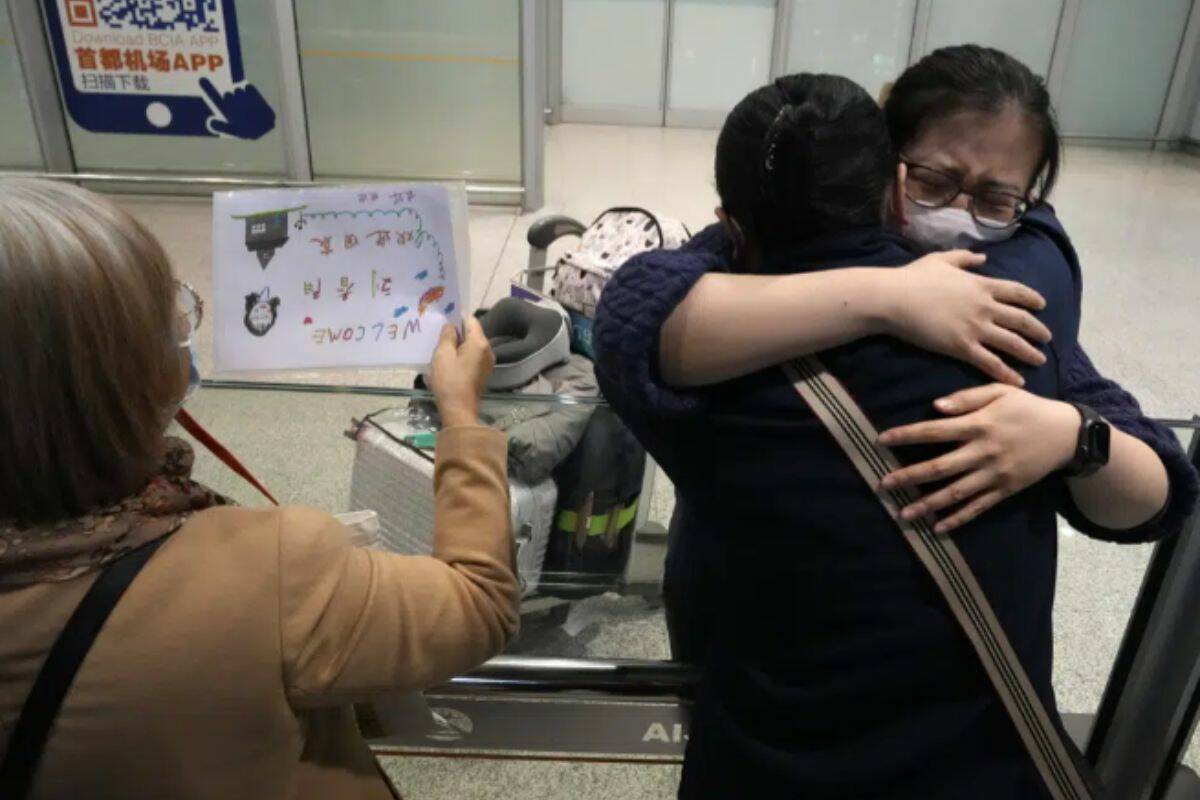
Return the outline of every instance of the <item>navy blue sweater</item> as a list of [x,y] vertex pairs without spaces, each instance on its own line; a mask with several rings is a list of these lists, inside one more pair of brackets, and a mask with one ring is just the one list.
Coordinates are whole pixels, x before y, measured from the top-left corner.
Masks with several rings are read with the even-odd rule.
[[[776,368],[701,391],[673,393],[656,376],[657,338],[662,322],[700,275],[729,261],[722,235],[709,229],[684,251],[642,255],[620,271],[606,292],[597,315],[598,376],[607,397],[675,482],[686,513],[667,568],[694,615],[704,620],[702,663],[705,677],[695,710],[681,796],[828,797],[1038,797],[1042,792],[1001,706],[941,599],[868,489]],[[956,534],[1035,686],[1051,709],[1051,622],[1056,556],[1055,510],[1061,510],[1091,533],[1117,535],[1086,524],[1058,479],[1047,479],[998,507]],[[1171,434],[1153,427],[1124,395],[1119,415],[1098,396],[1072,394],[1073,374],[1091,369],[1077,347],[1079,270],[1066,237],[1049,214],[1032,219],[1012,241],[989,248],[988,274],[1022,280],[1048,297],[1043,319],[1055,334],[1045,367],[1025,371],[1030,391],[1090,403],[1119,425],[1132,417],[1167,459],[1176,482],[1172,506],[1159,520],[1125,535],[1136,539],[1157,536],[1181,519],[1195,494],[1194,478]],[[970,367],[884,337],[872,337],[822,354],[880,429],[931,417],[933,398],[983,381]],[[901,239],[869,230],[809,244],[769,261],[768,270],[781,272],[855,265],[900,266],[913,258]],[[911,461],[933,454],[928,450],[901,454]]]

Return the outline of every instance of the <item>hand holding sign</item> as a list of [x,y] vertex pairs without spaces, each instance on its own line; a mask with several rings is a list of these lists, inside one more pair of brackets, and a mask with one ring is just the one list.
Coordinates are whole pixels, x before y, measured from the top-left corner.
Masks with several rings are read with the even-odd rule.
[[442,329],[438,345],[433,355],[431,385],[436,398],[444,427],[478,424],[480,399],[495,364],[495,356],[478,320],[472,317],[466,320],[464,335],[460,337],[456,327],[448,324]]
[[214,135],[222,134],[243,139],[257,140],[274,128],[276,116],[274,112],[255,86],[248,84],[225,93],[220,92],[207,77],[201,77],[200,85],[216,115],[208,120],[207,126]]

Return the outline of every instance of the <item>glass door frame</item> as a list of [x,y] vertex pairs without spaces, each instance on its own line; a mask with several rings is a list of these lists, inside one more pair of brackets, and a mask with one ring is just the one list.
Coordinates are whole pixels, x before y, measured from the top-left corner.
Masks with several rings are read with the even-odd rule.
[[663,0],[663,38],[658,107],[643,109],[629,107],[574,105],[563,100],[563,23],[564,19],[563,0],[549,0],[549,26],[548,33],[551,43],[548,48],[551,58],[548,65],[547,80],[550,85],[548,115],[553,123],[612,124],[646,126],[666,126],[665,111],[667,105],[671,40],[674,0]]
[[[546,68],[549,83],[547,115],[550,121],[684,127],[718,127],[725,116],[720,112],[671,114],[670,109],[670,67],[675,0],[665,0],[662,81],[659,108],[643,111],[567,105],[562,102],[562,0],[547,0],[551,5],[548,30],[552,57]],[[1182,33],[1174,68],[1154,137],[1139,139],[1071,135],[1066,138],[1069,143],[1164,149],[1176,149],[1184,142],[1192,116],[1200,105],[1200,0],[1192,0],[1187,23]],[[1052,97],[1060,97],[1082,0],[1063,0],[1047,80]],[[796,0],[777,0],[771,59],[771,80],[786,70],[791,29],[796,19]],[[934,0],[916,0],[908,64],[916,63],[925,53]]]
[[[715,110],[671,109],[671,88],[670,81],[676,0],[668,0],[668,24],[666,32],[667,46],[665,52],[663,76],[663,124],[668,127],[699,128],[715,128],[721,126],[728,112]],[[786,51],[792,7],[790,0],[776,0],[773,21],[771,53],[768,63],[768,80],[773,80],[782,74],[786,60]]]
[[[165,193],[193,193],[241,187],[300,186],[329,182],[314,179],[293,0],[264,0],[271,15],[282,91],[276,118],[283,137],[286,172],[275,178],[229,176],[205,172],[184,175],[114,171],[79,171],[74,156],[40,0],[0,0],[7,3],[33,120],[43,158],[43,171],[37,173],[51,178],[82,181],[104,187]],[[521,177],[518,183],[468,183],[467,190],[470,202],[518,206],[530,211],[544,204],[544,131],[547,88],[546,57],[548,0],[513,0],[519,4],[520,34],[520,123]],[[404,176],[387,176],[391,180],[403,180]]]

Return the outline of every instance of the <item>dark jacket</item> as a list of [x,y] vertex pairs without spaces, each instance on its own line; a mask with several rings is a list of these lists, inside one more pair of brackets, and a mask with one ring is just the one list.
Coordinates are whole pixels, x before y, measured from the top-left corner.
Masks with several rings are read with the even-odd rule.
[[[656,373],[658,331],[669,312],[716,259],[729,263],[715,232],[707,230],[687,252],[644,255],[617,273],[597,314],[598,377],[606,396],[675,482],[685,511],[668,567],[672,584],[704,629],[699,656],[704,668],[681,790],[681,797],[1038,797],[1042,791],[1007,717],[944,603],[865,484],[775,367],[701,391],[678,393],[665,388]],[[1046,706],[1054,708],[1050,676],[1057,509],[1072,512],[1061,480],[1046,479],[991,511],[956,535]],[[872,337],[821,354],[880,430],[933,417],[932,399],[983,381],[971,367],[883,337]],[[1052,216],[1032,220],[1013,240],[990,248],[986,273],[1027,283],[1048,298],[1043,320],[1055,334],[1045,367],[1025,371],[1029,390],[1047,396],[1065,396],[1076,368],[1080,277],[1074,252]],[[767,270],[781,272],[855,265],[900,266],[914,257],[900,238],[864,230],[815,242],[770,260]],[[901,454],[911,462],[934,454],[927,450]],[[1132,533],[1150,537],[1162,527]],[[706,238],[719,244],[704,252]]]

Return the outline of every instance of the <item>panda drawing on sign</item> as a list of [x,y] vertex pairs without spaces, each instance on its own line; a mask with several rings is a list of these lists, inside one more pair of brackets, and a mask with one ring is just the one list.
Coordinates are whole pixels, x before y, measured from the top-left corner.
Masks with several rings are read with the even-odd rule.
[[258,293],[251,293],[245,296],[245,309],[244,324],[247,330],[255,336],[262,337],[272,329],[277,321],[280,299],[271,296],[269,287]]

